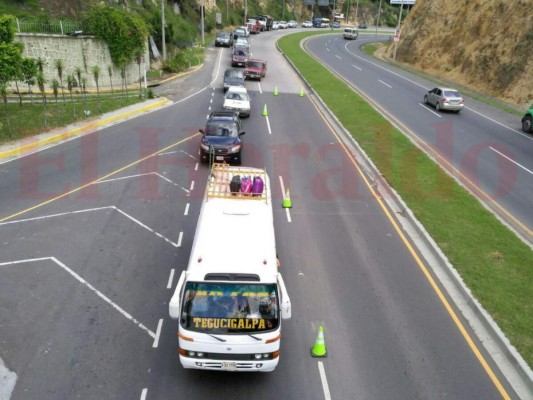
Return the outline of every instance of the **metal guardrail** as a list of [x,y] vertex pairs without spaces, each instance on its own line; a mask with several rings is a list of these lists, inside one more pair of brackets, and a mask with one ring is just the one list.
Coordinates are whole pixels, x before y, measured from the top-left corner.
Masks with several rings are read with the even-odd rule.
[[16,21],[16,28],[18,33],[44,33],[48,34],[79,35],[84,31],[83,24],[69,20],[65,21],[59,20],[53,20],[49,22],[45,22],[36,20],[21,20],[17,18]]

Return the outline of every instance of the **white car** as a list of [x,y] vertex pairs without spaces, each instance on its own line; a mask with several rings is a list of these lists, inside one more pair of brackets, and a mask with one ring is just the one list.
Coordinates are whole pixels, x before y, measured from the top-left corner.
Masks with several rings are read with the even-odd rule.
[[249,117],[250,113],[250,98],[245,87],[239,86],[230,86],[225,94],[223,106],[224,110],[238,112],[239,116],[244,117]]
[[278,30],[279,28],[279,21],[273,21],[272,26],[272,30]]
[[294,20],[289,20],[287,24],[288,28],[297,28],[298,26],[297,22]]
[[279,29],[287,29],[288,27],[288,25],[286,21],[280,21],[278,22],[279,26]]
[[311,21],[306,21],[301,24],[302,29],[303,28],[312,28],[313,26]]

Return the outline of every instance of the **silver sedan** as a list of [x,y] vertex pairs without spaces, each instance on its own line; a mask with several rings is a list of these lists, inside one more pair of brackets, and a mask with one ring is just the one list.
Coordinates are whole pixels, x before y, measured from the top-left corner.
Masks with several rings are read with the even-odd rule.
[[449,110],[454,111],[458,113],[464,108],[464,99],[457,90],[449,88],[442,88],[438,87],[429,91],[424,97],[424,103],[434,105],[437,111],[444,110]]

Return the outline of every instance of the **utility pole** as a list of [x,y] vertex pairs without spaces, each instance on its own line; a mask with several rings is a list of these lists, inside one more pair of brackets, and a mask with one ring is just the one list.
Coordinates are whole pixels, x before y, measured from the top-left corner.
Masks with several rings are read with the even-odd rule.
[[202,45],[205,45],[204,27],[204,0],[202,0],[201,5],[201,35]]
[[359,0],[357,0],[356,5],[355,19],[354,24],[358,24],[358,6]]
[[245,0],[244,17],[244,21],[243,25],[246,26],[247,16],[248,9],[247,6],[247,0]]
[[[400,12],[398,20],[397,32],[401,32],[400,29],[402,16],[403,6],[403,0],[401,4]],[[395,62],[398,43],[399,41],[399,36],[397,40],[396,39],[394,45],[393,62]]]
[[380,0],[378,14],[376,29],[376,35],[377,37],[378,30],[380,19],[381,8],[382,0]]
[[165,11],[164,6],[165,0],[161,0],[162,20],[161,22],[162,26],[162,45],[163,57],[163,61],[167,60],[166,46],[165,37],[165,29],[166,25],[165,16]]

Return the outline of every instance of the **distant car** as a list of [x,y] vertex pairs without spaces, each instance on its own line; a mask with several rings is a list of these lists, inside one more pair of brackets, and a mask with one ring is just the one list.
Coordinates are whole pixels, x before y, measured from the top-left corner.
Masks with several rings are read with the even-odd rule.
[[256,79],[261,80],[266,75],[267,65],[267,61],[258,59],[250,59],[246,65],[244,70],[244,74],[245,78],[250,79]]
[[332,22],[330,26],[332,27],[330,28],[340,28],[340,23],[339,21],[336,21]]
[[278,22],[279,28],[280,29],[287,29],[288,27],[288,25],[286,21],[280,21]]
[[249,59],[249,51],[244,47],[236,46],[238,47],[234,47],[232,54],[232,65],[233,67],[238,66],[245,66]]
[[358,38],[358,31],[356,28],[350,27],[348,27],[344,29],[343,35],[344,39],[350,40],[354,40]]
[[200,153],[202,161],[208,161],[217,162],[224,161],[230,163],[241,164],[243,143],[241,136],[245,134],[242,130],[242,123],[237,113],[230,111],[215,111],[210,114],[206,123],[205,127],[199,130],[203,135],[200,144]]
[[233,31],[233,37],[234,41],[239,37],[247,37],[247,32],[246,30],[241,28],[238,28]]
[[279,21],[273,21],[272,26],[272,30],[278,30],[279,28]]
[[249,96],[246,88],[242,86],[230,86],[226,92],[223,105],[224,110],[229,111],[233,111],[238,113],[240,117],[250,117],[250,109],[251,105]]
[[303,28],[309,28],[313,27],[313,25],[311,21],[306,21],[301,24],[302,29]]
[[532,104],[529,109],[523,117],[521,121],[522,125],[522,130],[527,133],[533,133],[533,104]]
[[248,37],[250,33],[249,30],[249,28],[245,25],[241,26],[237,29],[241,29],[245,31],[245,37]]
[[460,93],[456,90],[451,88],[442,88],[438,87],[429,91],[424,97],[424,103],[429,104],[435,106],[437,111],[444,110],[449,110],[454,111],[458,113],[464,108],[464,100]]
[[287,22],[287,27],[290,28],[297,28],[298,26],[297,22],[295,20],[291,20]]
[[245,78],[243,69],[233,68],[227,68],[224,73],[223,83],[224,91],[225,91],[231,86],[245,86]]
[[232,36],[230,32],[222,31],[223,32],[218,32],[215,39],[215,47],[223,46],[224,47],[231,47],[233,43],[233,40]]
[[368,27],[367,25],[363,23],[364,24],[359,24],[358,27],[360,29],[367,29]]
[[249,49],[250,45],[248,39],[244,37],[239,37],[233,42],[234,47],[244,47],[248,49]]

